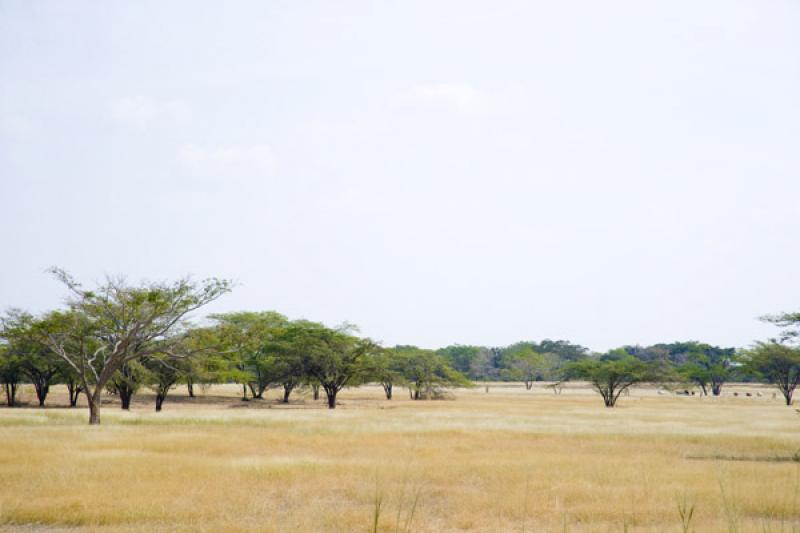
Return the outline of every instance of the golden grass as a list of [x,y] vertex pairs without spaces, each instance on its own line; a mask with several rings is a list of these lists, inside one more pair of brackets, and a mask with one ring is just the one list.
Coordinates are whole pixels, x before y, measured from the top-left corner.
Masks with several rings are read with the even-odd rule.
[[[275,403],[276,393],[264,402],[238,402],[235,388],[222,385],[191,401],[178,389],[160,414],[153,413],[152,396],[142,394],[129,414],[112,405],[104,406],[102,427],[87,427],[85,409],[0,409],[0,529],[11,531],[322,531],[371,531],[376,498],[382,500],[379,531],[402,531],[417,498],[409,529],[418,531],[681,531],[678,502],[684,499],[695,506],[692,531],[800,531],[800,463],[788,460],[800,447],[800,417],[762,388],[762,397],[736,398],[662,397],[645,388],[621,399],[618,409],[604,409],[599,398],[584,387],[567,389],[560,397],[541,389],[502,386],[456,391],[456,401],[410,402],[400,389],[392,402],[382,400],[380,388],[366,387],[343,392],[340,408],[332,412],[305,396],[286,408]],[[52,402],[64,403],[64,391],[55,391]]]

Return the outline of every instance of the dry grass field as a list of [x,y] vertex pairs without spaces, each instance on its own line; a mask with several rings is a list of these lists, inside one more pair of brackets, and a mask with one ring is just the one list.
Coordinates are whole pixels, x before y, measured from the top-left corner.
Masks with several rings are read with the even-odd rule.
[[455,400],[410,402],[400,389],[392,402],[383,400],[377,387],[344,390],[339,408],[333,412],[299,394],[292,406],[279,406],[272,391],[269,400],[246,403],[236,400],[237,388],[218,386],[190,401],[182,388],[169,398],[162,413],[153,413],[152,396],[140,394],[131,412],[123,412],[113,403],[104,406],[102,427],[88,427],[86,409],[63,409],[64,391],[54,391],[51,408],[0,409],[0,530],[9,531],[372,531],[376,516],[378,531],[682,531],[679,502],[694,508],[690,531],[800,531],[800,463],[792,459],[800,447],[800,415],[772,397],[771,390],[730,386],[727,391],[761,390],[763,396],[710,398],[661,396],[651,389],[636,389],[614,409],[605,409],[597,395],[576,385],[557,396],[537,385],[534,391],[499,384],[486,393],[483,387],[455,392]]

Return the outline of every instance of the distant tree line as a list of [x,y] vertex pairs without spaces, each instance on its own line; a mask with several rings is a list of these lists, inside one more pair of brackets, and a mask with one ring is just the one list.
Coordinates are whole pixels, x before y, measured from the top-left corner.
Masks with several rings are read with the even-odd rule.
[[160,411],[171,389],[183,384],[192,398],[196,387],[215,383],[238,383],[243,401],[260,400],[268,389],[280,390],[282,402],[288,403],[293,391],[302,388],[310,391],[316,401],[323,391],[328,407],[334,410],[341,389],[366,383],[379,383],[389,401],[398,387],[405,387],[413,400],[445,397],[447,388],[470,386],[471,380],[518,381],[530,390],[538,380],[552,382],[555,392],[566,379],[587,380],[610,408],[634,384],[648,382],[697,387],[702,395],[719,396],[726,382],[759,379],[776,385],[789,405],[800,378],[800,314],[784,314],[764,318],[782,328],[780,337],[742,351],[692,341],[648,346],[625,346],[600,355],[564,340],[516,343],[505,347],[453,345],[435,351],[414,346],[384,347],[369,339],[358,336],[356,328],[348,324],[332,328],[309,320],[292,320],[274,311],[212,314],[201,327],[188,322],[188,315],[232,290],[230,281],[216,279],[132,285],[120,278],[111,278],[88,290],[61,269],[50,270],[70,293],[66,308],[37,315],[11,308],[0,319],[0,380],[8,407],[16,406],[19,384],[33,384],[39,405],[44,407],[52,385],[65,384],[73,408],[82,393],[87,400],[90,424],[100,424],[101,395],[108,393],[118,396],[122,409],[129,409],[133,396],[144,386],[154,391],[156,411]]

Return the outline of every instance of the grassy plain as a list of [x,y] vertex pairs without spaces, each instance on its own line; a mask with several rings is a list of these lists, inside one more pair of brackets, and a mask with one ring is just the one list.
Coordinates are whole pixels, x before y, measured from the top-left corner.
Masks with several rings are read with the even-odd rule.
[[[392,401],[383,400],[379,387],[346,390],[335,412],[301,394],[290,406],[278,405],[274,390],[265,401],[238,402],[233,386],[216,386],[194,399],[186,398],[184,388],[174,392],[161,413],[153,413],[153,397],[143,392],[135,401],[131,412],[123,412],[113,403],[104,406],[102,427],[88,427],[86,409],[64,409],[65,392],[56,389],[49,408],[0,409],[0,531],[372,531],[376,516],[378,531],[682,531],[679,503],[694,509],[689,531],[800,531],[800,463],[792,460],[800,447],[800,416],[764,388],[729,387],[724,398],[659,396],[651,389],[635,390],[614,409],[603,408],[600,398],[585,387],[573,386],[557,396],[539,385],[532,391],[500,385],[455,391],[455,400],[411,402],[400,389]],[[752,397],[730,395],[730,390],[751,391]]]

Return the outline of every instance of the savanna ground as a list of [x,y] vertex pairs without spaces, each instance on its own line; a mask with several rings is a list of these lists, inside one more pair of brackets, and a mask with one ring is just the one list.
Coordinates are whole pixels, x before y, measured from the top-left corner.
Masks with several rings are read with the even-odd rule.
[[[533,392],[516,385],[455,391],[454,400],[411,402],[401,388],[389,402],[375,386],[343,391],[339,408],[333,412],[301,393],[289,407],[276,404],[276,390],[264,401],[238,402],[234,386],[216,386],[189,400],[183,387],[172,393],[161,413],[153,413],[153,397],[144,392],[135,399],[132,412],[122,412],[114,402],[104,405],[101,427],[88,427],[86,409],[58,408],[66,403],[66,392],[57,387],[50,401],[54,408],[0,408],[0,531],[372,531],[377,511],[379,531],[682,531],[679,503],[694,509],[689,531],[800,531],[800,463],[793,459],[800,448],[800,416],[765,388],[730,386],[722,398],[660,396],[652,389],[636,389],[614,409],[605,409],[598,395],[575,384],[558,396],[537,384]],[[751,397],[729,395],[732,390],[753,392]],[[33,403],[33,390],[25,390],[23,399]]]

